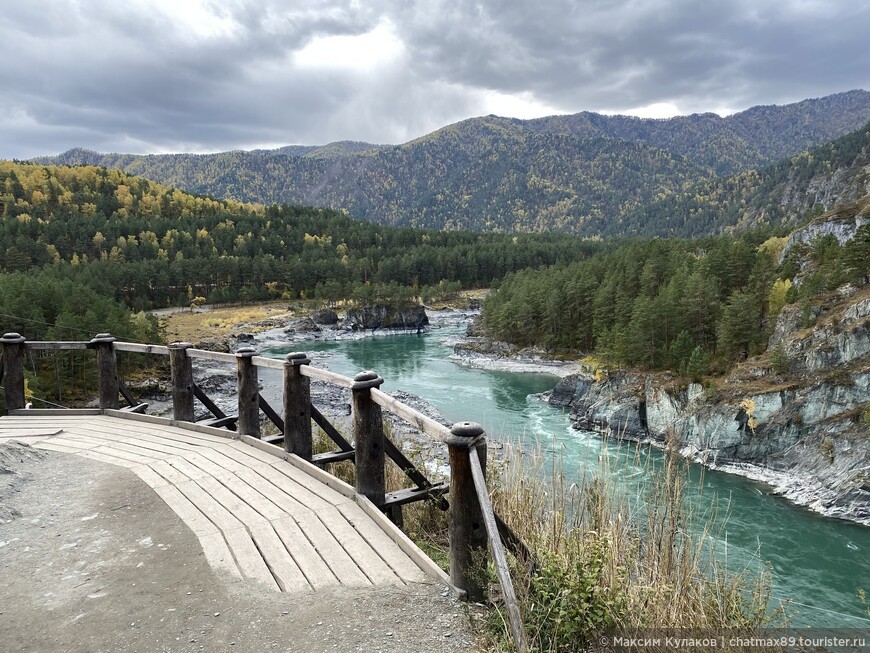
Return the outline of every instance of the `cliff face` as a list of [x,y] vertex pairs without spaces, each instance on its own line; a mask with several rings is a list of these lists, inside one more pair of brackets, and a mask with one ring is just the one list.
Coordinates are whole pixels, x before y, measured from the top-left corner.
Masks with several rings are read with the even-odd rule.
[[428,317],[423,306],[415,306],[405,309],[401,309],[380,305],[374,305],[348,311],[345,320],[345,325],[354,330],[395,329],[405,330],[410,329],[419,330],[429,325]]
[[685,456],[709,466],[769,482],[781,495],[818,512],[870,525],[870,289],[858,290],[846,287],[811,328],[800,328],[799,309],[788,306],[779,317],[772,340],[783,343],[789,362],[787,373],[775,373],[766,354],[740,364],[720,385],[706,389],[698,384],[680,385],[676,378],[661,374],[615,373],[599,381],[583,375],[567,376],[551,394],[549,403],[570,407],[572,420],[579,429],[608,432],[617,437],[663,444],[671,436]]

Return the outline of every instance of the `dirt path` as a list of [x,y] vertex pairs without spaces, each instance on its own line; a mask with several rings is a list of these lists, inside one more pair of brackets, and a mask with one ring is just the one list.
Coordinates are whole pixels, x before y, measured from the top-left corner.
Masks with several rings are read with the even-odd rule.
[[250,651],[336,652],[379,651],[442,653],[475,650],[464,607],[438,585],[400,588],[390,592],[342,589],[336,592],[282,594],[269,591],[250,581],[231,582],[216,576],[206,562],[195,536],[155,493],[128,470],[71,455],[39,451],[17,443],[0,444],[0,639],[0,651],[46,653]]

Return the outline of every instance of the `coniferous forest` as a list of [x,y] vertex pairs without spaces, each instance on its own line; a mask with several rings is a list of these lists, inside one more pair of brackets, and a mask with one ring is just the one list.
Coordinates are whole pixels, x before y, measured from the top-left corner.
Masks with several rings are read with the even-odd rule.
[[[492,336],[521,345],[592,354],[611,364],[678,371],[691,377],[728,369],[733,362],[764,350],[776,315],[785,303],[802,300],[865,274],[867,228],[842,248],[833,237],[823,238],[805,252],[795,249],[780,263],[786,232],[767,226],[738,234],[704,238],[596,241],[558,234],[487,234],[388,227],[354,220],[342,212],[304,207],[249,205],[194,196],[114,170],[90,166],[68,167],[0,162],[0,264],[3,270],[0,307],[6,327],[36,338],[77,339],[107,328],[120,337],[148,341],[158,340],[156,321],[142,311],[167,306],[186,306],[197,297],[210,303],[305,298],[333,301],[350,297],[362,302],[433,298],[445,289],[497,286],[485,305],[486,326]],[[810,255],[816,271],[797,289],[790,285],[801,255]]]
[[444,232],[388,227],[355,221],[342,212],[304,207],[247,205],[194,196],[106,168],[49,166],[0,162],[0,266],[3,272],[0,306],[7,328],[38,337],[61,337],[60,333],[46,331],[49,325],[61,324],[90,331],[110,329],[119,335],[127,335],[123,313],[175,305],[186,306],[197,296],[213,303],[275,299],[316,298],[328,301],[354,296],[362,299],[399,293],[406,287],[422,298],[447,285],[469,288],[487,286],[509,272],[583,259],[601,248],[601,244],[554,234],[519,235]]

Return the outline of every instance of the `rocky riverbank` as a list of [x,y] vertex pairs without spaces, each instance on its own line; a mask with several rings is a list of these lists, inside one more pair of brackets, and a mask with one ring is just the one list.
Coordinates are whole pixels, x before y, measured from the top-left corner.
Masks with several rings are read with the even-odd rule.
[[775,371],[767,354],[741,363],[723,380],[710,384],[686,383],[671,375],[615,372],[596,377],[586,374],[566,376],[546,398],[551,404],[568,408],[576,428],[661,446],[672,442],[685,457],[715,469],[769,483],[775,493],[821,514],[870,525],[870,313],[870,293],[845,287],[831,303],[821,308],[816,324],[811,328],[803,327],[799,308],[786,306],[779,318],[770,346],[781,343],[788,359],[788,370]]

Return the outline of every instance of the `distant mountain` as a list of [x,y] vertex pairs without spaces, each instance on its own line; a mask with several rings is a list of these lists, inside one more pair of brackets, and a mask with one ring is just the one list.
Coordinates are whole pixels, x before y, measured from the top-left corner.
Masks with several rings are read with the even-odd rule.
[[[643,215],[643,208],[679,196],[690,184],[713,183],[717,178],[767,165],[862,127],[870,120],[870,92],[853,91],[789,105],[757,107],[726,117],[703,114],[660,120],[583,113],[525,121],[490,116],[466,120],[397,147],[343,141],[324,146],[291,146],[275,150],[239,151],[202,155],[103,155],[79,149],[37,160],[46,163],[103,165],[196,193],[248,202],[306,204],[346,210],[355,217],[387,224],[447,229],[463,228],[490,231],[532,231],[557,230],[589,236],[650,230],[626,220],[629,215]],[[671,233],[669,225],[662,223],[662,234]]]
[[747,171],[731,177],[699,180],[683,191],[628,212],[609,225],[606,235],[625,234],[645,236],[658,235],[690,236],[716,233],[730,227],[746,227],[766,223],[795,226],[838,205],[850,204],[870,193],[870,122],[862,129],[759,170]]

